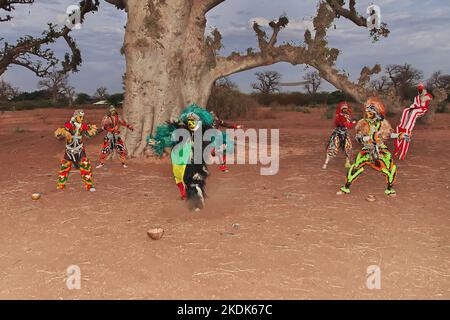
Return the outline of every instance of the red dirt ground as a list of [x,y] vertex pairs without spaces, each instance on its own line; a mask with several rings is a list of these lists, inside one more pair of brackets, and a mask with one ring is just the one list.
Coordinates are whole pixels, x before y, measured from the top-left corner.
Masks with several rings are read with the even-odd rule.
[[[216,166],[209,167],[212,173],[207,186],[208,197],[206,210],[196,214],[187,210],[172,179],[170,165],[163,161],[130,161],[129,169],[122,169],[116,160],[108,163],[107,168],[94,171],[97,191],[94,195],[83,190],[79,174],[73,171],[66,191],[56,191],[55,182],[64,144],[53,137],[52,132],[70,118],[71,110],[46,109],[20,112],[5,112],[0,115],[1,174],[0,243],[0,298],[5,299],[342,299],[419,299],[450,299],[450,176],[447,144],[450,131],[450,115],[438,115],[437,121],[430,127],[418,126],[407,160],[398,164],[397,198],[385,198],[384,193],[385,179],[369,169],[354,186],[350,196],[338,197],[334,195],[343,182],[345,173],[342,155],[325,171],[321,169],[325,143],[331,131],[332,121],[324,119],[320,110],[307,114],[291,112],[278,113],[277,118],[242,122],[248,127],[281,128],[281,159],[279,175],[261,177],[258,166],[242,165],[232,166],[228,174],[221,173]],[[66,268],[71,265],[79,265],[82,274],[81,290],[69,290],[66,286]],[[369,290],[366,286],[366,268],[372,264],[381,267],[381,290]],[[95,166],[102,136],[86,141],[88,154]],[[164,227],[165,233],[160,241],[150,240],[145,232],[152,227]],[[103,114],[101,110],[87,110],[87,120],[98,124]],[[35,192],[43,193],[40,201],[32,201],[30,195]],[[372,204],[365,200],[368,194],[375,194],[378,200]],[[233,223],[241,225],[238,229],[232,228]]]

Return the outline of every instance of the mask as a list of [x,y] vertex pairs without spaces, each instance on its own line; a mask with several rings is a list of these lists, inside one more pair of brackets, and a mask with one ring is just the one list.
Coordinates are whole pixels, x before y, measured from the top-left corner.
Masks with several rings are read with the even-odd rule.
[[375,113],[371,112],[367,112],[366,115],[367,118],[371,120],[373,120],[375,117]]
[[194,131],[196,129],[197,125],[197,121],[193,119],[188,119],[187,124],[188,124],[188,128],[192,131]]
[[74,113],[74,115],[72,119],[76,121],[77,123],[81,124],[83,122],[84,118],[84,112],[81,110],[76,110]]

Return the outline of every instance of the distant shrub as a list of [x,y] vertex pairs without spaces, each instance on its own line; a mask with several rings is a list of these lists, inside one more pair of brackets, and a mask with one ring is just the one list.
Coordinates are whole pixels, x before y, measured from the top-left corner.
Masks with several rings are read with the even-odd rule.
[[207,104],[207,109],[216,113],[220,118],[229,119],[244,117],[256,109],[257,105],[256,101],[250,96],[242,93],[232,85],[225,83],[214,86]]
[[24,92],[20,94],[12,99],[12,102],[21,101],[26,101],[45,100],[49,100],[51,99],[51,95],[48,91],[44,90],[40,90],[38,91],[28,92]]
[[2,110],[16,111],[29,110],[40,108],[50,108],[57,107],[66,106],[66,104],[59,101],[56,105],[52,100],[25,100],[23,101],[14,101],[6,103],[1,103],[0,108]]
[[445,101],[441,103],[437,106],[436,110],[436,113],[450,113],[449,105],[447,101]]
[[335,115],[337,107],[337,105],[327,105],[326,109],[325,110],[325,114],[324,114],[326,119],[333,119]]
[[122,104],[124,100],[124,93],[117,93],[109,96],[106,101],[110,104],[116,106],[118,106]]
[[301,106],[314,106],[326,104],[337,104],[342,101],[354,102],[355,100],[350,96],[340,91],[336,91],[331,93],[327,92],[321,92],[314,94],[308,94],[300,92],[278,93],[273,94],[269,94],[253,93],[252,95],[259,104],[265,106],[272,106],[276,102],[280,106],[286,106],[290,105]]
[[336,105],[343,101],[348,101],[346,102],[351,103],[356,102],[354,98],[348,94],[342,91],[334,91],[328,95],[328,98],[327,103],[330,104],[336,104]]
[[89,103],[93,100],[92,99],[88,94],[84,93],[78,93],[74,102],[76,103],[74,104],[80,105]]

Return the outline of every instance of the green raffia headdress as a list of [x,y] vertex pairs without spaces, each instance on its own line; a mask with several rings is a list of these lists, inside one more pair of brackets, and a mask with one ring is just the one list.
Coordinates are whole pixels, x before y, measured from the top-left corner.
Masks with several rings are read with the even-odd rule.
[[[147,144],[151,147],[155,154],[161,157],[163,154],[165,148],[173,148],[176,144],[176,142],[172,141],[172,133],[180,126],[177,126],[177,122],[167,122],[157,127],[155,136],[149,135],[147,138]],[[182,111],[178,120],[186,124],[188,119],[189,115],[193,113],[197,115],[200,119],[202,121],[202,125],[207,126],[212,126],[214,119],[212,115],[206,110],[195,104],[192,104]]]
[[210,112],[203,108],[195,104],[191,104],[193,105],[188,106],[181,114],[179,118],[182,122],[186,123],[188,118],[189,114],[193,113],[200,117],[200,119],[205,126],[212,126],[214,119]]
[[147,136],[147,142],[150,146],[156,155],[160,157],[163,155],[164,149],[168,148],[172,148],[176,143],[172,140],[172,134],[177,128],[176,123],[171,122],[167,122],[157,127],[156,133],[154,137],[151,135]]

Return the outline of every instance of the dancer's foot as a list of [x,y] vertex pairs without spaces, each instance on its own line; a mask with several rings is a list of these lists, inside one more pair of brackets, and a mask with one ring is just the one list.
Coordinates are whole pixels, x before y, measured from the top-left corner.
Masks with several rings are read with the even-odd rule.
[[343,187],[335,194],[339,196],[348,194],[350,193],[350,189],[345,187]]
[[58,185],[57,188],[57,190],[64,190],[65,188],[65,186],[63,185]]
[[92,192],[96,192],[96,189],[93,187],[92,187],[87,191]]
[[225,165],[220,165],[219,168],[219,170],[226,173],[227,172],[229,172],[228,167]]
[[323,164],[322,169],[325,169],[323,170],[327,169],[327,164],[325,164],[327,163]]
[[345,166],[345,168],[350,169],[351,168],[351,164],[350,161],[346,161]]
[[127,165],[123,163],[122,166],[124,169],[128,168],[128,166]]
[[96,165],[96,169],[99,169],[104,167],[105,165],[102,163],[100,164],[97,166]]
[[389,196],[390,197],[396,197],[396,192],[395,190],[391,188],[392,189],[386,189],[385,191],[385,195]]

